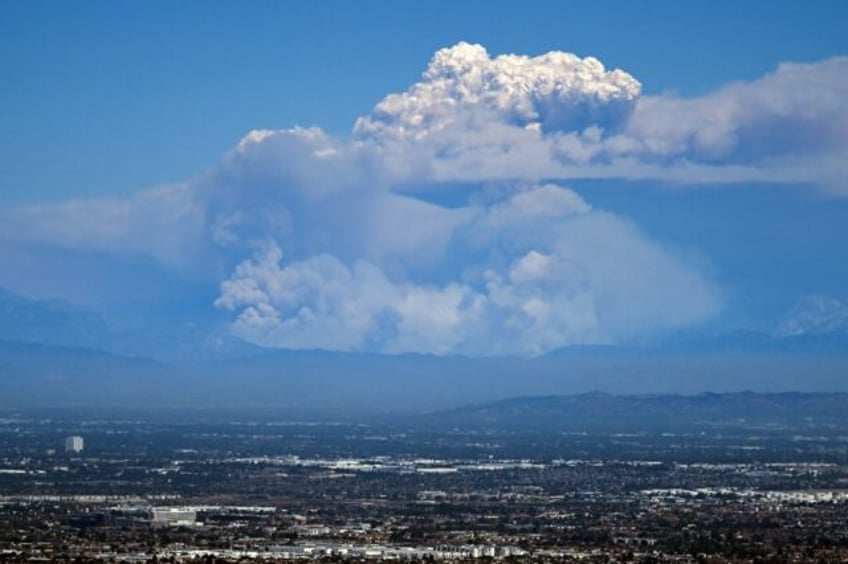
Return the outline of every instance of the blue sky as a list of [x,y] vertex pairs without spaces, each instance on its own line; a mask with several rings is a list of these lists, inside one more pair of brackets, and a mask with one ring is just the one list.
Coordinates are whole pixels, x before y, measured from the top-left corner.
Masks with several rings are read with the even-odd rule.
[[[545,2],[541,3],[251,2],[0,2],[0,257],[0,285],[35,298],[61,298],[95,307],[128,300],[175,302],[192,293],[228,319],[239,337],[268,346],[409,352],[534,355],[568,344],[639,342],[683,330],[778,330],[795,303],[818,296],[838,319],[848,298],[848,188],[844,185],[848,124],[846,73],[848,3],[839,2]],[[558,73],[575,82],[558,98],[543,88],[526,99],[503,102],[513,71],[531,84],[535,73]],[[443,87],[454,75],[480,66],[502,81],[473,100]],[[574,61],[532,59],[551,50],[576,54]],[[441,67],[430,61],[439,49],[452,48]],[[592,56],[606,66],[601,74],[582,58]],[[478,88],[470,70],[458,84]],[[525,56],[518,62],[498,57],[505,54]]]

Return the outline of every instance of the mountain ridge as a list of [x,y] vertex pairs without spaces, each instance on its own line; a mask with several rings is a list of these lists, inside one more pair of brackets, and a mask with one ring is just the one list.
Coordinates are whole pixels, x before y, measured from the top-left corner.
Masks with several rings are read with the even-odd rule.
[[423,412],[520,396],[563,395],[595,391],[617,394],[727,392],[750,390],[757,392],[848,392],[848,354],[812,353],[757,353],[710,351],[664,353],[639,349],[617,349],[614,354],[583,349],[579,353],[532,358],[502,357],[477,358],[410,354],[394,356],[365,353],[310,351],[267,351],[249,356],[191,363],[167,363],[140,356],[125,356],[84,348],[0,341],[0,404],[7,406],[80,404],[125,405],[247,406],[254,405],[359,412]]
[[763,428],[787,425],[848,428],[848,392],[800,392],[758,393],[749,391],[722,393],[707,392],[698,394],[609,394],[601,392],[592,392],[581,394],[517,397],[481,404],[464,406],[434,413],[442,425],[508,428],[526,430],[535,429],[564,430],[589,429],[652,430],[668,427],[685,428],[707,426],[757,426]]

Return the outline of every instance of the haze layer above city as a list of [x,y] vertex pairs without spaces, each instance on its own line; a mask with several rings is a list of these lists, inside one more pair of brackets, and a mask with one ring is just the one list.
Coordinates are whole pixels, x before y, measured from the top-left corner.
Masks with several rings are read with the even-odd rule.
[[1,1],[0,11],[0,347],[0,384],[7,405],[150,401],[306,405],[432,409],[533,394],[848,391],[848,47],[846,3],[625,2],[429,5],[255,2],[247,11],[228,3],[58,4]]

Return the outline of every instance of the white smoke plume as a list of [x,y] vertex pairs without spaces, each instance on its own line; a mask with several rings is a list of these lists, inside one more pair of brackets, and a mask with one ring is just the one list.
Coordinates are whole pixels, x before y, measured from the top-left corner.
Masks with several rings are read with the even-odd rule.
[[[0,248],[37,246],[102,256],[134,256],[221,286],[217,306],[233,313],[236,334],[266,346],[358,351],[538,355],[567,345],[624,342],[707,320],[722,308],[721,293],[700,268],[651,238],[625,218],[592,207],[591,202],[567,187],[571,179],[591,177],[654,178],[686,183],[759,181],[809,183],[843,195],[848,131],[847,58],[783,67],[755,82],[731,85],[704,97],[640,96],[640,82],[621,70],[606,70],[598,60],[555,52],[536,57],[513,55],[490,56],[483,47],[463,43],[437,52],[420,81],[404,92],[387,96],[370,114],[359,119],[349,139],[333,137],[317,128],[251,132],[214,168],[182,184],[145,191],[132,198],[80,201],[0,212]],[[460,199],[448,197],[461,188],[468,196]]]
[[[716,291],[693,270],[639,233],[631,224],[611,214],[595,211],[573,191],[552,185],[526,187],[504,200],[487,205],[472,206],[458,214],[466,220],[448,227],[450,244],[440,250],[444,262],[461,264],[456,273],[437,263],[419,276],[382,255],[373,260],[362,258],[346,263],[327,253],[289,261],[274,242],[265,243],[224,282],[218,305],[239,312],[237,330],[248,339],[265,345],[304,348],[480,355],[503,354],[534,355],[572,344],[609,343],[704,320],[718,309],[720,301]],[[376,240],[394,236],[388,231]]]
[[461,42],[454,47],[438,50],[420,81],[404,93],[390,95],[377,105],[371,115],[358,119],[354,129],[357,134],[381,139],[414,138],[419,139],[447,128],[468,110],[485,111],[487,116],[520,127],[550,131],[571,131],[601,124],[616,126],[626,119],[638,98],[641,86],[632,76],[620,70],[607,71],[599,60],[590,57],[582,59],[570,53],[552,52],[536,57],[506,54],[491,59],[484,46]]
[[679,183],[789,182],[814,184],[835,195],[848,195],[845,181],[848,144],[848,57],[838,57],[809,64],[783,64],[773,73],[753,82],[731,84],[703,97],[640,96],[641,84],[626,72],[607,69],[596,59],[555,52],[536,57],[505,55],[491,58],[482,46],[462,43],[437,52],[420,81],[403,93],[388,95],[369,116],[358,119],[354,131],[360,140],[382,147],[382,157],[399,178],[428,176],[431,180],[450,181],[602,177],[669,180]]

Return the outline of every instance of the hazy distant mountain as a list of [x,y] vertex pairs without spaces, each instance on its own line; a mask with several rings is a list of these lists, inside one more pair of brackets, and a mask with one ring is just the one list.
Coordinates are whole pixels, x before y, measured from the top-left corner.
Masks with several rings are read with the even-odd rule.
[[273,406],[286,409],[393,411],[424,411],[518,396],[571,394],[598,391],[618,394],[726,392],[748,390],[759,392],[804,391],[848,391],[848,330],[843,332],[839,305],[814,299],[794,313],[799,326],[819,328],[774,335],[753,332],[681,338],[652,346],[593,346],[567,347],[534,359],[510,357],[472,358],[458,356],[398,355],[262,349],[228,334],[226,312],[215,311],[203,295],[174,304],[125,303],[96,312],[57,301],[36,301],[0,290],[0,341],[0,393],[4,405],[96,403],[115,405],[210,405]]
[[808,392],[848,391],[848,355],[791,352],[761,353],[723,351],[667,352],[645,349],[582,348],[534,359],[509,357],[476,359],[452,356],[354,354],[317,351],[274,351],[246,357],[177,365],[77,348],[2,342],[0,346],[0,404],[7,406],[89,404],[107,405],[272,407],[280,410],[354,412],[423,412],[519,396],[576,394],[595,391],[619,394],[726,392],[748,390],[759,392],[803,391]]
[[[317,355],[331,363],[337,358],[357,359],[380,356],[363,353],[338,356],[331,353],[311,353],[266,349],[244,341],[231,334],[229,314],[212,307],[213,296],[201,294],[174,302],[152,303],[119,303],[94,310],[55,300],[34,300],[0,289],[0,339],[64,346],[92,348],[126,356],[143,356],[180,364],[227,359],[243,359],[266,354],[283,359],[302,359]],[[659,358],[682,354],[764,354],[781,353],[827,355],[848,355],[848,308],[836,300],[820,296],[807,296],[792,310],[775,333],[749,331],[710,335],[671,336],[660,342],[642,346],[572,346],[548,353],[539,364],[544,364],[552,359],[606,359],[654,357]],[[450,365],[457,363],[457,357],[443,358],[440,362]],[[250,359],[253,364],[263,364],[260,359]]]
[[777,426],[838,425],[843,428],[848,424],[848,393],[796,393],[764,394],[749,392],[719,394],[711,393],[692,395],[614,395],[596,393],[564,396],[522,397],[479,405],[467,406],[436,414],[443,425],[462,425],[471,427],[580,430],[605,429],[635,430],[685,428],[709,426]]
[[848,331],[802,332],[787,334],[776,334],[754,331],[738,331],[729,333],[709,336],[691,337],[684,339],[669,340],[660,346],[650,347],[649,349],[670,352],[719,352],[717,351],[763,354],[771,353],[844,354],[848,353]]
[[110,340],[109,331],[105,322],[98,313],[79,308],[67,302],[56,300],[32,300],[0,288],[0,339],[9,339],[58,345],[107,348]]
[[262,348],[248,343],[230,334],[225,317],[208,303],[157,304],[137,303],[116,304],[107,308],[102,312],[75,306],[66,302],[54,300],[34,300],[0,289],[0,339],[31,342],[49,345],[92,348],[122,355],[145,356],[163,360],[192,361],[242,356],[262,352]]
[[149,359],[125,357],[91,349],[45,345],[7,341],[0,341],[0,407],[15,407],[41,405],[59,406],[82,405],[113,405],[131,403],[138,405],[152,401],[162,402],[161,391],[176,374],[171,367]]

